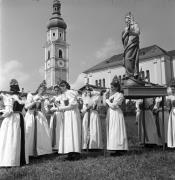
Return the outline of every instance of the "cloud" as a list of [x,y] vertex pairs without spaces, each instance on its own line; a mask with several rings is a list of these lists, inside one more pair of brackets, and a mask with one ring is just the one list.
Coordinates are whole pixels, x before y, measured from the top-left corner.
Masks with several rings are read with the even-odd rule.
[[81,73],[77,78],[75,82],[72,84],[71,83],[71,88],[77,90],[81,88],[81,87],[85,85],[85,78],[84,80],[85,74],[83,73]]
[[19,84],[23,84],[25,81],[29,79],[29,75],[25,72],[24,72],[22,68],[23,68],[22,64],[18,61],[16,60],[12,60],[5,63],[3,60],[3,64],[1,60],[0,62],[0,90],[5,90],[9,89],[9,83],[10,79],[14,78],[18,80]]
[[98,50],[95,54],[96,58],[99,59],[105,59],[113,55],[117,54],[122,51],[122,44],[120,43],[118,43],[111,38],[108,38],[106,42],[105,42],[103,47]]

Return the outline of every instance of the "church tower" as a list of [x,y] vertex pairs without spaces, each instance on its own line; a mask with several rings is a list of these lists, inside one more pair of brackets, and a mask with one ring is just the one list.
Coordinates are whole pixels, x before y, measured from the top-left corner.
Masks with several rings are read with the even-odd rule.
[[59,0],[54,0],[53,3],[53,10],[52,17],[51,17],[47,26],[47,41],[45,47],[45,79],[47,83],[47,86],[50,87],[54,86],[60,79],[68,81],[69,70],[68,53],[68,45],[66,41],[66,30],[67,26],[62,17],[61,16],[61,4]]

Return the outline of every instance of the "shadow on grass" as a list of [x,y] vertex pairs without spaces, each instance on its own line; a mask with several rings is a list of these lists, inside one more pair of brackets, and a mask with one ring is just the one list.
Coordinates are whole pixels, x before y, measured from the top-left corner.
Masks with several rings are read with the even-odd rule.
[[38,164],[42,163],[46,161],[51,161],[56,159],[57,157],[58,159],[63,156],[59,155],[57,152],[53,152],[55,153],[44,155],[43,155],[35,157],[31,157],[29,158],[30,164]]

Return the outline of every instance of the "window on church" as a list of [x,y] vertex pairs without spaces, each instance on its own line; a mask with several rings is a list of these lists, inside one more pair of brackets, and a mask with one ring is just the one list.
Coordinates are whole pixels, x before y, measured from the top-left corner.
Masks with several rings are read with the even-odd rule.
[[97,87],[98,85],[98,80],[95,80],[95,83]]
[[61,39],[62,36],[62,33],[59,34]]
[[48,59],[50,59],[50,51],[48,51]]
[[150,74],[149,70],[146,70],[146,78],[148,81],[149,83],[150,81]]
[[55,37],[55,33],[53,33],[54,38]]
[[99,81],[99,85],[101,88],[102,83],[101,85],[101,78]]
[[103,79],[103,87],[105,87],[105,79]]
[[63,55],[62,50],[59,50],[59,58],[63,58]]

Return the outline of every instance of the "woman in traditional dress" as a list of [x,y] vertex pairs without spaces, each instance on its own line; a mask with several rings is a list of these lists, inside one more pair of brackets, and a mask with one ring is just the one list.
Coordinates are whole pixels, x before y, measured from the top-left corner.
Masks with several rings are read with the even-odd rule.
[[99,115],[97,109],[98,109],[97,105],[100,93],[96,93],[88,86],[87,85],[86,90],[82,97],[83,103],[83,107],[82,111],[84,114],[82,125],[82,148],[85,149],[102,149],[103,147],[102,143],[102,139],[101,124]]
[[59,143],[60,137],[60,128],[62,128],[63,124],[63,112],[58,111],[57,107],[59,106],[60,102],[60,93],[61,95],[60,89],[58,85],[56,85],[54,86],[54,90],[56,94],[56,95],[52,97],[52,99],[48,103],[47,107],[46,112],[51,114],[50,121],[50,130],[52,142],[52,146],[53,150],[58,150]]
[[140,113],[141,112],[139,104],[140,104],[142,100],[138,99],[140,100],[136,100],[135,107],[136,105],[136,124],[138,124],[139,123]]
[[25,138],[24,123],[24,119],[22,113],[21,113],[24,106],[24,103],[21,99],[19,95],[19,90],[20,92],[19,86],[17,81],[18,80],[12,79],[10,83],[10,94],[2,94],[0,95],[3,99],[4,105],[4,109],[1,109],[2,114],[1,117],[3,120],[0,130],[0,166],[3,167],[21,166],[29,163],[28,158],[28,154],[26,150],[27,150],[25,146]]
[[[162,144],[160,135],[157,130],[158,124],[156,124],[156,120],[153,114],[153,109],[154,105],[153,98],[146,98],[144,107],[143,106],[143,101],[140,105],[141,112],[140,117],[140,124],[141,122],[140,129],[141,134],[140,132],[141,137],[140,138],[141,142],[139,143],[143,144],[144,142],[149,146],[156,145],[160,145]],[[145,114],[145,120],[144,122],[143,115],[143,108],[144,108]],[[145,142],[144,140],[145,137]]]
[[70,89],[70,85],[65,81],[61,81],[59,85],[62,93],[61,95],[60,102],[60,106],[58,107],[58,111],[60,111],[64,113],[63,125],[60,129],[60,135],[59,148],[58,153],[61,154],[68,154],[68,157],[65,159],[72,160],[77,159],[79,156],[80,158],[79,154],[81,151],[81,126],[80,113],[78,107],[77,97],[77,93],[75,91],[71,90]]
[[165,101],[164,108],[164,125],[163,127],[162,111],[162,98],[157,97],[155,101],[155,105],[153,110],[155,115],[156,124],[158,136],[160,137],[162,141],[162,146],[163,144],[163,137],[165,142],[166,144],[167,142],[167,135],[168,127],[169,111],[169,107],[168,109],[167,104]]
[[[5,108],[4,105],[3,98],[4,97],[0,96],[0,117],[3,113],[1,111]],[[4,119],[0,119],[0,126],[1,128],[2,120]]]
[[46,88],[46,86],[44,82],[43,83],[42,82],[37,90],[36,95],[28,94],[27,99],[25,106],[26,110],[27,108],[28,110],[25,117],[26,131],[26,140],[28,151],[30,156],[37,156],[41,155],[48,154],[52,153],[52,149],[51,142],[50,132],[47,120],[41,110],[42,102],[43,104],[45,100],[43,96]]
[[174,89],[170,88],[168,89],[169,91],[169,96],[167,98],[168,103],[170,100],[171,104],[170,103],[171,110],[169,116],[168,125],[167,140],[167,145],[168,147],[173,148],[175,147],[175,96]]
[[128,150],[128,145],[126,129],[125,124],[124,116],[122,111],[120,107],[121,106],[124,99],[124,97],[122,93],[120,91],[120,84],[116,76],[113,80],[111,83],[111,92],[108,96],[106,93],[106,102],[109,107],[107,114],[106,120],[107,126],[107,150],[117,151],[115,152],[118,154],[120,154],[119,150],[120,151]]
[[141,129],[141,120],[140,122],[141,118],[140,117],[141,113],[140,104],[142,104],[143,100],[139,99],[137,100],[136,101],[136,105],[135,103],[136,109],[136,123],[138,127],[137,126],[138,130],[138,137],[140,143],[141,141],[141,132],[142,134]]

